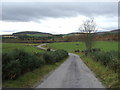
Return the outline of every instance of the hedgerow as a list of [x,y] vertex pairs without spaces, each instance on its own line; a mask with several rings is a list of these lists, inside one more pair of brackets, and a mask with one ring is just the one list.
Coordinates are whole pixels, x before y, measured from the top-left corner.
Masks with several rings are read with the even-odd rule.
[[66,51],[62,50],[58,50],[53,52],[53,51],[46,52],[42,53],[35,53],[37,54],[30,53],[20,49],[16,49],[10,52],[6,53],[3,52],[2,55],[2,72],[3,80],[6,80],[15,79],[21,75],[25,73],[33,70],[37,68],[41,67],[45,64],[53,64],[59,61],[68,56],[68,53]]
[[94,59],[95,60],[101,62],[104,66],[108,67],[116,72],[118,72],[120,69],[119,65],[120,67],[120,55],[119,57],[120,53],[120,52],[116,51],[110,51],[108,52],[100,51],[98,52],[91,53],[93,54],[91,55]]
[[68,56],[68,52],[67,52],[64,50],[55,50],[57,51],[52,51],[41,53],[37,53],[36,55],[40,57],[41,59],[42,57],[45,62],[45,64],[55,64],[53,63],[58,62],[64,58]]

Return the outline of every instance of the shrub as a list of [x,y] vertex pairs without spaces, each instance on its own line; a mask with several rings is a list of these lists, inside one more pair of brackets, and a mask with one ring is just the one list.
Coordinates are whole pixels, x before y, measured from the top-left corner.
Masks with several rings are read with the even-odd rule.
[[99,48],[93,48],[92,47],[91,52],[101,51],[101,49]]
[[80,52],[80,50],[74,50],[74,52]]
[[57,61],[58,61],[68,56],[68,52],[67,52],[64,50],[59,49],[61,50],[56,50],[55,52],[56,56],[55,54],[56,60]]
[[20,67],[20,63],[16,60],[15,59],[12,55],[11,57],[11,54],[3,53],[2,58],[3,58],[2,65],[2,76],[3,80],[8,79],[14,79],[20,75],[21,71]]
[[36,55],[40,57],[44,59],[42,60],[44,60],[46,64],[54,64],[54,63],[59,61],[68,56],[68,53],[66,51],[62,50],[58,50],[54,51],[47,52],[41,53],[39,53]]
[[2,68],[3,80],[8,79],[14,79],[18,77],[20,75],[26,72],[34,70],[34,69],[42,66],[43,65],[43,61],[35,55],[31,53],[29,53],[23,50],[19,49],[16,49],[11,52],[7,53],[3,53],[2,56],[3,61],[2,62]]
[[54,58],[55,57],[50,54],[52,52],[48,53],[43,53],[43,57],[45,61],[46,64],[54,64],[56,62]]
[[[38,59],[34,54],[26,52],[26,51],[19,49],[17,49],[12,52],[12,53],[15,59],[18,60],[19,64],[20,62],[22,73],[24,73],[28,71],[34,70],[36,68],[41,66],[42,65],[42,61],[41,60],[38,60]],[[37,62],[39,61],[39,63]],[[38,67],[38,65],[39,65],[39,66]]]
[[108,66],[108,67],[116,72],[118,72],[119,69],[120,71],[120,66],[119,68],[120,64],[120,57],[119,56],[120,52],[116,51],[113,51],[107,52],[100,51],[98,52],[91,53],[93,54],[91,55],[94,59],[95,60],[101,62],[103,65]]
[[6,53],[2,53],[2,60],[3,58],[2,65],[2,72],[3,80],[14,79],[15,79],[19,76],[29,71],[31,71],[39,67],[40,67],[45,64],[54,64],[54,63],[59,61],[66,57],[67,55],[68,57],[68,53],[66,51],[62,50],[58,50],[53,52],[53,51],[46,52],[42,53],[35,53],[35,54],[27,52],[23,50],[19,49],[16,49],[11,52]]
[[47,48],[47,51],[51,51],[51,49],[49,48]]

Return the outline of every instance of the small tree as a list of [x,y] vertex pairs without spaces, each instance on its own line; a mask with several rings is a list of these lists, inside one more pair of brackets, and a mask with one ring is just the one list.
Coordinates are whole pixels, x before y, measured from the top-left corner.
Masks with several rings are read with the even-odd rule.
[[83,23],[79,29],[82,34],[83,32],[82,39],[84,43],[85,43],[87,52],[91,51],[94,39],[94,33],[98,30],[96,28],[96,24],[93,19],[87,19],[87,20],[83,22]]

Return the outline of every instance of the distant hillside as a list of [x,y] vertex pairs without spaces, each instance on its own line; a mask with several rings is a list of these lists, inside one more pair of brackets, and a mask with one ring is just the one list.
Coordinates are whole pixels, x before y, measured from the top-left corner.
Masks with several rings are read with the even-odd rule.
[[120,29],[118,29],[114,30],[110,31],[110,32],[115,33],[119,33],[120,31]]
[[116,29],[114,30],[108,31],[96,32],[96,33],[100,35],[105,34],[116,34],[120,32],[120,29]]
[[[66,34],[52,34],[43,32],[33,31],[21,31],[23,32],[18,32],[14,33],[11,35],[1,35],[4,37],[15,37],[22,36],[35,37],[54,37],[52,36],[57,37],[70,36],[78,35],[83,34],[79,32],[75,32]],[[116,34],[120,32],[120,29],[116,29],[115,30],[107,31],[97,32],[95,33],[99,35],[110,34]]]
[[12,34],[15,35],[23,35],[27,34],[25,35],[32,34],[37,34],[38,36],[38,34],[42,35],[40,34],[45,35],[53,35],[49,33],[40,32],[34,31],[24,31],[22,32],[17,32]]

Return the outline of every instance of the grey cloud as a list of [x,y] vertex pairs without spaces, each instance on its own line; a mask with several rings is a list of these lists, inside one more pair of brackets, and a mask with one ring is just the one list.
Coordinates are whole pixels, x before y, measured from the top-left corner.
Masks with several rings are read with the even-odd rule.
[[114,30],[118,28],[115,26],[109,26],[111,27],[107,27],[101,28],[104,30],[102,31],[109,30],[107,31],[111,30]]
[[15,32],[19,30],[9,30],[5,29],[7,30],[1,30],[1,32]]
[[68,2],[67,3],[63,2],[65,3],[57,3],[53,2],[55,3],[49,2],[51,3],[47,3],[33,2],[35,3],[27,2],[22,3],[18,2],[20,3],[10,2],[9,3],[5,2],[7,3],[2,3],[2,18],[3,20],[12,21],[21,21],[25,22],[30,21],[37,21],[39,19],[43,19],[47,17],[51,17],[55,18],[60,17],[72,17],[80,14],[81,15],[89,16],[104,15],[113,16],[117,16],[118,10],[117,12],[118,6],[118,4],[117,3],[113,3],[113,2],[111,3],[106,2],[108,3],[103,2],[99,3],[98,2],[94,3],[96,2],[83,3],[77,2],[79,3],[74,2],[76,3],[71,2],[73,3]]

